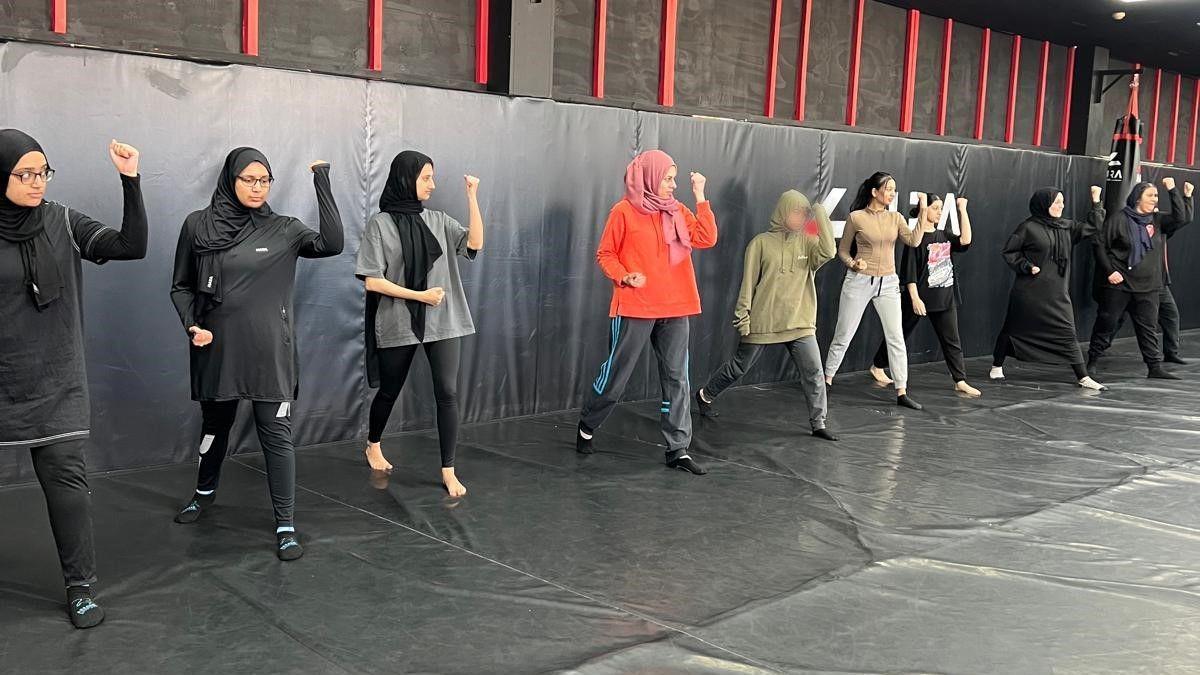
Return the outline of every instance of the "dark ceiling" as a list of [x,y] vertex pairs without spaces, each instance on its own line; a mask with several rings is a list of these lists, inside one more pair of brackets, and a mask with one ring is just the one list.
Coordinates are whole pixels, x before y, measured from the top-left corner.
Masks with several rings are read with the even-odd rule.
[[[1108,48],[1112,57],[1200,77],[1200,0],[1143,0],[1132,2],[1111,0],[883,0],[890,4],[991,29],[1066,45],[1095,45]],[[1121,10],[1128,15],[1121,21],[1114,20],[1112,14]]]

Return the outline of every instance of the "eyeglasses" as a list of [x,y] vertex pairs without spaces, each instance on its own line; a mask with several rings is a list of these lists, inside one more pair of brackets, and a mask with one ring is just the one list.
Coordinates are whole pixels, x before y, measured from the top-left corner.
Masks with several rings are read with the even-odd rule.
[[50,182],[55,174],[55,170],[48,168],[41,172],[28,171],[14,172],[9,175],[17,177],[23,185],[33,185],[36,179],[41,179],[43,184]]
[[251,177],[238,176],[237,179],[244,185],[251,188],[260,187],[269,188],[274,180],[272,177],[255,178]]

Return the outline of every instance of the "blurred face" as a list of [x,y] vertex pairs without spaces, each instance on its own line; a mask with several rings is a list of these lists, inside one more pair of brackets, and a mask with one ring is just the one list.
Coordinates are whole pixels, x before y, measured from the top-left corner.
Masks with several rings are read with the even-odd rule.
[[929,204],[926,213],[926,222],[931,225],[935,226],[940,223],[943,209],[943,202],[940,200],[935,200]]
[[1136,207],[1139,212],[1144,214],[1153,213],[1157,207],[1159,199],[1158,191],[1156,187],[1151,186],[1143,192],[1138,202]]
[[[45,172],[49,169],[47,160],[43,153],[34,151],[22,156],[10,173],[7,184],[6,195],[11,202],[20,206],[32,208],[38,206],[42,203],[46,188]],[[22,173],[30,180],[30,184],[24,184]]]
[[421,201],[425,201],[430,199],[436,187],[434,179],[434,172],[432,164],[425,164],[417,178],[416,185],[417,198]]
[[802,231],[807,223],[811,218],[811,211],[803,207],[797,207],[788,213],[785,223],[785,227],[792,232],[798,232]]
[[657,192],[658,196],[664,199],[671,199],[677,186],[676,182],[677,170],[676,166],[670,167],[660,184]]
[[1062,193],[1057,193],[1055,200],[1049,207],[1049,214],[1055,218],[1061,218],[1065,207],[1065,201]]
[[896,182],[889,177],[881,188],[872,189],[872,194],[875,200],[885,208],[891,205],[895,198],[896,194]]
[[242,170],[235,181],[235,191],[240,203],[247,208],[256,209],[266,203],[270,188],[271,180],[270,173],[264,165],[258,162],[252,162]]

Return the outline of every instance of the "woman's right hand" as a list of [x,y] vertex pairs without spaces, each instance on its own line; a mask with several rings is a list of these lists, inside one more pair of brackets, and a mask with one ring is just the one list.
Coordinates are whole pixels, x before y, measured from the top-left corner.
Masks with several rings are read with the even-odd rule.
[[866,267],[866,263],[860,259],[855,259],[851,261],[850,269],[856,272],[858,272],[862,270]]
[[1030,272],[1031,275],[1038,275],[1040,272],[1040,267],[1036,266],[1032,266]]
[[213,339],[213,334],[209,331],[196,326],[192,326],[187,330],[192,336],[192,344],[197,347],[205,347],[212,343]]
[[622,283],[627,286],[635,288],[640,288],[645,286],[646,282],[646,278],[644,274],[637,272],[633,272],[628,274],[623,278]]
[[1124,282],[1124,276],[1119,272],[1115,271],[1107,277],[1110,284],[1114,285],[1118,285]]
[[914,295],[911,299],[913,311],[916,316],[927,316],[927,309],[925,304],[922,299]]
[[441,304],[446,293],[442,287],[434,287],[422,292],[421,301],[431,306],[435,307]]

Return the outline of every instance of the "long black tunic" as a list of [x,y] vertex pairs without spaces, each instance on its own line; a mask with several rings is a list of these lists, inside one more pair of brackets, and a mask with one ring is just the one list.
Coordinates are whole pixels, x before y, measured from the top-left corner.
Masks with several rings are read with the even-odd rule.
[[108,260],[133,260],[145,257],[147,242],[147,221],[138,177],[121,176],[125,208],[120,232],[61,204],[46,201],[38,208],[62,279],[62,297],[39,312],[23,283],[22,261],[18,245],[0,239],[0,379],[0,449],[33,447],[88,437],[90,424],[90,412],[82,330],[82,259],[101,264]]
[[330,186],[328,166],[318,167],[313,176],[319,211],[319,232],[310,229],[298,219],[275,214],[252,228],[256,230],[224,254],[222,271],[223,301],[203,316],[197,316],[195,253],[193,249],[194,229],[201,212],[194,212],[185,219],[177,246],[171,297],[185,329],[195,325],[212,332],[214,341],[205,347],[190,346],[191,393],[195,401],[248,400],[279,402],[295,400],[298,389],[299,358],[294,333],[293,299],[297,258],[333,257],[343,251],[343,228]]
[[1154,233],[1152,238],[1153,246],[1135,268],[1129,268],[1128,261],[1131,245],[1127,216],[1119,209],[1108,216],[1100,233],[1093,240],[1093,251],[1096,262],[1095,284],[1098,289],[1113,287],[1107,280],[1113,272],[1120,272],[1125,280],[1115,287],[1130,293],[1143,293],[1156,292],[1168,284],[1166,264],[1166,240],[1192,221],[1194,213],[1193,199],[1184,197],[1181,189],[1175,188],[1167,191],[1171,205],[1171,212],[1167,214],[1158,213],[1153,215]]
[[[1002,252],[1007,264],[1018,274],[1011,291],[1006,320],[1002,332],[1009,337],[1010,355],[1024,361],[1058,364],[1082,364],[1084,360],[1078,345],[1073,306],[1069,291],[1070,263],[1062,274],[1051,257],[1054,243],[1052,229],[1031,218],[1020,224],[1010,237]],[[1093,235],[1103,222],[1106,213],[1097,203],[1084,221],[1071,221],[1070,238],[1072,245]],[[1031,273],[1033,266],[1041,269],[1037,275]]]

